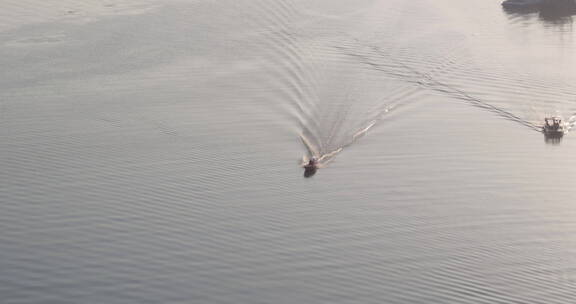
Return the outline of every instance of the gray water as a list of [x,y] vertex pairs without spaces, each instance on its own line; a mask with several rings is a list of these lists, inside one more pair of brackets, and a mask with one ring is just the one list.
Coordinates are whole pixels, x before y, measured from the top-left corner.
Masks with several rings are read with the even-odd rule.
[[[571,129],[576,106],[576,44],[572,16],[547,16],[537,13],[503,12],[499,1],[368,0],[338,1],[319,0],[59,1],[26,0],[0,2],[0,303],[427,303],[576,303],[576,138],[569,132],[559,141],[547,141],[538,130],[545,116],[560,115]],[[322,167],[313,178],[303,178],[302,160],[312,156],[323,157]]]

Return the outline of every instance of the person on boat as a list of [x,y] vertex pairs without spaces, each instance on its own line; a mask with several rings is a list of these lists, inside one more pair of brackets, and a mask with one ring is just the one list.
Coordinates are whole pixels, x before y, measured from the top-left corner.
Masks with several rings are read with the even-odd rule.
[[306,166],[306,167],[315,168],[317,163],[316,159],[315,158],[311,158],[309,161],[309,162]]

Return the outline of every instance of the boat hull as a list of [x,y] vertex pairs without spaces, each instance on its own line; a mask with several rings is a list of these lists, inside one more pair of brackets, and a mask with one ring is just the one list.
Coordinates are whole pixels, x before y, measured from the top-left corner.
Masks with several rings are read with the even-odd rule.
[[509,9],[531,9],[538,8],[545,4],[546,1],[542,0],[507,0],[502,3],[502,7]]
[[304,177],[310,177],[314,175],[317,171],[317,167],[315,166],[310,166],[306,165],[308,166],[304,166],[305,171],[304,172]]
[[565,133],[564,130],[553,130],[543,129],[542,131],[546,137],[553,138],[561,138],[564,134]]

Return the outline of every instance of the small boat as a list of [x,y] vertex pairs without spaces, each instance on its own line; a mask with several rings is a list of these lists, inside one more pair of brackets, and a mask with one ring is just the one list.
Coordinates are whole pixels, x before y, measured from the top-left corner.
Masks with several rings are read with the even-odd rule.
[[560,117],[547,117],[543,126],[542,127],[542,131],[546,137],[553,138],[559,138],[563,136],[565,132],[565,128]]
[[313,158],[309,160],[308,164],[304,165],[305,172],[304,173],[304,177],[309,177],[313,176],[316,172],[318,168],[318,161],[314,158]]

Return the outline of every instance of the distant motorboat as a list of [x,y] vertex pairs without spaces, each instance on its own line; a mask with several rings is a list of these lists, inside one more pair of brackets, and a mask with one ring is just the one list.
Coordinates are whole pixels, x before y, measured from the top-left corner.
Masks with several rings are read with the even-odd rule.
[[546,137],[555,138],[559,138],[563,136],[565,132],[565,129],[563,124],[561,118],[557,117],[547,117],[549,118],[545,118],[545,122],[543,126],[542,127],[542,131],[545,135]]
[[305,177],[309,177],[313,176],[316,172],[318,168],[318,162],[316,158],[313,158],[309,160],[308,164],[304,165],[304,169],[305,169],[304,175]]

